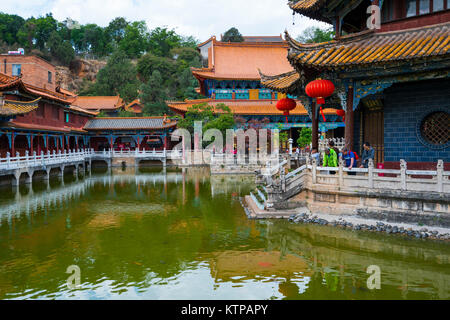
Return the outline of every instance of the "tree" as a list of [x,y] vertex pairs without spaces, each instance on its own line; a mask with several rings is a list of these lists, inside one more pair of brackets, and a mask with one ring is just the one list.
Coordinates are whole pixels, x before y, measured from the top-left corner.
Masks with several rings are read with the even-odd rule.
[[18,34],[19,30],[22,28],[26,21],[21,17],[16,15],[11,15],[0,12],[0,39],[7,43],[9,45],[13,45],[19,43]]
[[161,75],[165,75],[163,76],[163,83],[175,73],[175,66],[173,60],[164,57],[156,56],[150,53],[147,53],[138,60],[137,65],[137,70],[139,77],[143,82],[147,82],[153,74],[154,71],[159,71]]
[[302,128],[299,132],[300,135],[297,141],[298,146],[301,148],[305,148],[305,147],[310,145],[312,141],[312,129],[310,128]]
[[125,18],[121,17],[117,17],[109,23],[108,27],[106,28],[106,32],[108,33],[110,38],[116,42],[117,44],[121,42],[125,36],[126,30],[126,29],[129,25]]
[[92,84],[85,89],[81,94],[88,95],[111,96],[118,95],[127,102],[130,102],[135,99],[138,95],[139,82],[137,79],[135,68],[124,52],[118,49],[110,57],[106,66],[100,70],[97,76],[97,82]]
[[126,26],[123,38],[119,43],[119,47],[126,53],[129,58],[137,58],[141,57],[148,47],[148,28],[145,21],[136,21]]
[[225,32],[225,33],[222,38],[222,41],[225,42],[244,42],[244,39],[242,35],[237,28],[234,27]]
[[335,32],[331,29],[323,29],[316,27],[310,27],[306,29],[305,29],[301,35],[296,40],[302,43],[316,43],[327,42],[333,40]]
[[169,54],[172,49],[178,47],[182,47],[183,43],[183,38],[177,34],[174,30],[170,30],[166,28],[157,27],[153,31],[152,30],[148,39],[148,50],[155,55],[163,57],[169,57]]
[[[226,130],[234,128],[235,124],[234,117],[229,107],[224,104],[218,104],[215,109],[223,111],[219,114],[215,114],[213,107],[209,106],[209,105],[205,103],[203,104],[195,105],[188,109],[183,119],[179,119],[178,123],[178,127],[186,129],[193,134],[194,130],[194,125],[196,121],[202,122],[203,126],[203,133],[210,129],[218,129],[222,134],[225,138]],[[206,145],[210,143],[209,141]]]
[[74,49],[71,45],[67,40],[63,40],[57,31],[53,31],[48,41],[48,47],[50,52],[52,56],[64,65],[68,66],[73,59],[74,59],[75,55]]
[[143,114],[146,116],[161,116],[169,112],[169,110],[165,102],[167,97],[164,91],[162,83],[162,77],[159,71],[155,70],[152,75],[149,79],[147,83],[142,84],[140,90],[141,92],[139,97],[141,102],[144,106]]

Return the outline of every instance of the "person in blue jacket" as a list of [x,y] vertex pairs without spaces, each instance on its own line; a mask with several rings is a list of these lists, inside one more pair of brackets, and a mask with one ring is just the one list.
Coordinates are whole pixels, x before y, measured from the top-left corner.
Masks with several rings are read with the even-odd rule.
[[[349,169],[351,170],[356,167],[357,163],[356,162],[356,158],[354,153],[346,148],[343,151],[343,159],[345,162],[345,166]],[[356,172],[348,172],[348,175],[356,175]]]

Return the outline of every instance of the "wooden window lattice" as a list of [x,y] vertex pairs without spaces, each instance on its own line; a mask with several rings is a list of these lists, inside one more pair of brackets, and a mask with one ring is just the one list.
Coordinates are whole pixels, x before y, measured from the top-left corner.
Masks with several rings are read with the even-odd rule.
[[450,139],[450,114],[446,112],[435,112],[426,117],[422,123],[421,130],[422,137],[429,143],[435,145],[445,145]]

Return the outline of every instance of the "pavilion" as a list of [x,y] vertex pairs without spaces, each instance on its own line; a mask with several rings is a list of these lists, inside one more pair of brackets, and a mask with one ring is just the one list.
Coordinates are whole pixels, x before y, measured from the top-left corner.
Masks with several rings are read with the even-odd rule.
[[[236,117],[243,119],[247,123],[254,121],[264,122],[265,128],[280,128],[284,130],[289,130],[291,137],[295,139],[298,137],[298,128],[312,127],[312,122],[301,102],[297,100],[297,108],[291,112],[287,123],[282,111],[277,110],[276,105],[279,100],[287,97],[287,95],[262,86],[260,72],[270,76],[293,72],[293,68],[286,59],[288,52],[288,44],[281,36],[267,37],[245,37],[243,42],[234,43],[218,41],[214,36],[198,46],[204,62],[204,68],[192,68],[192,72],[199,82],[198,92],[207,98],[178,102],[168,101],[167,103],[170,109],[183,117],[191,106],[202,104],[207,104],[215,108],[222,103],[228,106]],[[320,130],[327,133],[329,137],[343,136],[343,122],[333,109],[325,109],[326,122],[320,122]],[[288,97],[296,99],[295,95]]]
[[[386,168],[399,168],[400,159],[407,160],[409,168],[434,170],[439,159],[444,159],[446,171],[450,169],[450,9],[450,1],[438,0],[423,1],[399,0],[358,0],[354,1],[298,0],[289,4],[294,13],[332,24],[336,35],[334,40],[325,43],[303,44],[295,40],[286,32],[289,54],[281,60],[290,62],[295,71],[281,73],[277,76],[263,72],[261,79],[263,85],[272,90],[297,96],[311,116],[313,122],[317,122],[319,117],[315,102],[305,94],[305,87],[309,82],[319,78],[331,80],[336,88],[335,94],[327,100],[326,104],[345,110],[345,139],[348,148],[361,153],[364,140],[370,142],[376,151],[376,162],[385,164]],[[371,5],[381,6],[381,22],[379,27],[367,23],[369,16],[366,12]],[[317,125],[312,143],[317,145]],[[371,6],[372,14],[377,14]]]

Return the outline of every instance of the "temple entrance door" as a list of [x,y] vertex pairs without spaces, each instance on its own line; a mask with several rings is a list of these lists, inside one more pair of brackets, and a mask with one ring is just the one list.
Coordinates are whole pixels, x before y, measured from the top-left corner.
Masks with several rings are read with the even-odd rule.
[[364,110],[364,127],[363,142],[369,142],[375,150],[375,165],[380,163],[384,163],[384,113],[382,107],[374,108],[369,108],[366,106]]

